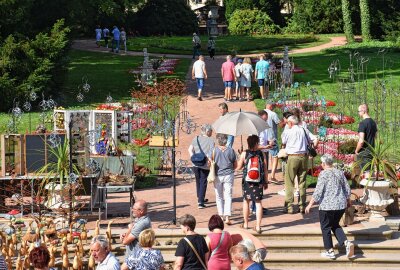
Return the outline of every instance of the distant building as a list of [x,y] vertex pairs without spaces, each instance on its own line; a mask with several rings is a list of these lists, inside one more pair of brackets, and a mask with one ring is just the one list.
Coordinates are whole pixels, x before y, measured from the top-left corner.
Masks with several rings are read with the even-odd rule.
[[[190,6],[192,10],[197,10],[205,6],[207,1],[208,0],[187,0],[187,4]],[[216,0],[217,4],[222,7],[223,5],[223,0]]]

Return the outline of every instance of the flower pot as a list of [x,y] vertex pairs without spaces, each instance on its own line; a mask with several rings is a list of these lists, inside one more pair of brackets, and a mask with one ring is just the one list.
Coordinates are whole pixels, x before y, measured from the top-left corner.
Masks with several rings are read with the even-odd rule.
[[389,189],[390,181],[386,180],[378,181],[370,179],[364,179],[359,183],[364,186],[365,186],[366,190],[365,191],[365,195],[359,200],[363,203],[371,210],[371,214],[369,220],[373,222],[384,222],[385,220],[381,213],[387,206],[394,202],[390,196]]

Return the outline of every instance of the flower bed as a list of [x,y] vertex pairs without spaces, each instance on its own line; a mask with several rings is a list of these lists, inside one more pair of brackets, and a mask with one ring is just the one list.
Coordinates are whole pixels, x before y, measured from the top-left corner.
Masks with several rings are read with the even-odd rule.
[[326,135],[322,137],[319,136],[320,143],[318,144],[317,151],[320,154],[329,154],[336,158],[336,159],[340,160],[346,164],[350,164],[350,163],[354,162],[355,154],[345,154],[339,153],[339,146],[344,143],[351,140],[358,140],[358,133],[354,131],[342,128],[336,128],[338,129],[330,128],[326,128]]
[[[312,105],[316,107],[320,107],[324,104],[323,103],[322,101],[315,102],[308,100],[288,100],[290,101],[280,102],[276,102],[274,105],[280,108],[286,108],[290,107],[302,109],[302,107],[304,104],[308,104]],[[326,100],[324,105],[327,107],[331,107],[336,106],[336,103],[335,102],[330,100]]]
[[307,111],[309,112],[304,112],[302,117],[304,121],[310,124],[318,125],[320,121],[321,116],[328,117],[331,121],[332,119],[333,124],[338,125],[347,124],[351,124],[355,122],[355,120],[353,117],[339,114],[316,111]]

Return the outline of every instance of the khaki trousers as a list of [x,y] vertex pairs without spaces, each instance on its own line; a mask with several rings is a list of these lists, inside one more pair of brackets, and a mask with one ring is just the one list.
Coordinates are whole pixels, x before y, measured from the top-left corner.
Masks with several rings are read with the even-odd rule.
[[288,158],[285,170],[285,188],[286,192],[285,201],[285,207],[288,212],[293,212],[294,190],[294,185],[295,177],[298,176],[300,197],[299,206],[300,210],[304,210],[306,206],[306,178],[308,163],[308,156],[293,156],[289,155]]

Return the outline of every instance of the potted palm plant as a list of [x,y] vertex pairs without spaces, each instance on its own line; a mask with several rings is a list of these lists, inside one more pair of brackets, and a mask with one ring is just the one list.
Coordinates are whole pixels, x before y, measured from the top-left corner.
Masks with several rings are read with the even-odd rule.
[[[368,144],[368,151],[369,149],[371,159],[361,168],[361,179],[360,184],[365,187],[364,194],[360,201],[370,208],[371,212],[370,221],[384,221],[385,219],[381,214],[382,210],[393,203],[396,195],[398,186],[395,167],[395,163],[389,159],[388,150],[391,145],[384,145],[380,140],[378,135],[374,148]],[[360,161],[355,162],[355,166],[360,166]]]
[[[38,190],[38,196],[44,197],[44,206],[53,211],[67,213],[65,212],[70,212],[69,209],[74,198],[73,198],[78,186],[78,168],[72,163],[72,171],[70,171],[69,144],[68,140],[66,140],[55,147],[48,146],[51,158],[49,159],[47,163],[36,172],[37,175],[44,178],[40,183]],[[74,202],[72,206],[76,205]]]

